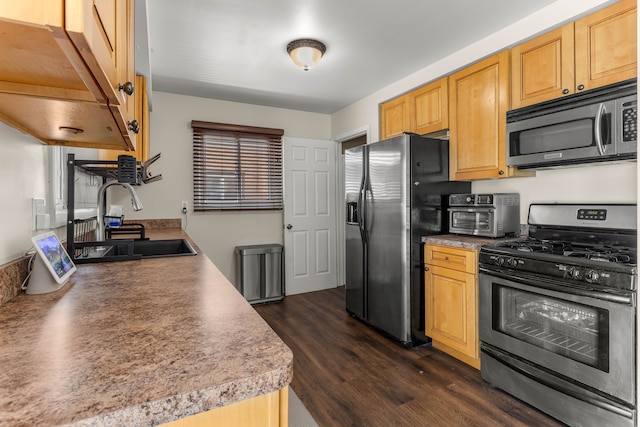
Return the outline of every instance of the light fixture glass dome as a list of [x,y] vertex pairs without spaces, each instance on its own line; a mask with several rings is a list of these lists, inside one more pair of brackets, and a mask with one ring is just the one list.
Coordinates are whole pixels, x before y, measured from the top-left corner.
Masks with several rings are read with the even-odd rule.
[[322,42],[311,39],[300,39],[290,42],[287,46],[287,51],[294,63],[299,67],[306,71],[307,71],[318,63],[326,51],[326,47]]

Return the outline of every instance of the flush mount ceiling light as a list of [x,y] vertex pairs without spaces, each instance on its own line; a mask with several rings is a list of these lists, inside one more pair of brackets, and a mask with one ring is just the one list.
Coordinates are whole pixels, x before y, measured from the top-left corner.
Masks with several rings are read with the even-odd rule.
[[318,63],[326,51],[326,47],[322,42],[311,39],[299,39],[291,42],[287,45],[287,52],[296,65],[306,71],[307,71]]

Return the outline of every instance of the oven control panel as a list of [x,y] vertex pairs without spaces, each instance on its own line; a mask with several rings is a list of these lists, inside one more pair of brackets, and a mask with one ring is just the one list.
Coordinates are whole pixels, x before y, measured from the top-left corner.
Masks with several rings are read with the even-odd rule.
[[519,193],[490,193],[488,194],[453,194],[449,195],[449,206],[476,206],[487,207],[510,206],[515,206],[519,208],[520,202]]
[[[597,269],[574,265],[560,264],[553,264],[552,268],[550,263],[546,265],[557,271],[555,276],[574,280],[585,281],[589,283],[598,283],[602,277],[608,277],[607,273]],[[534,271],[537,269],[532,265],[526,265],[536,263],[532,260],[528,260],[506,255],[493,255],[489,257],[491,263],[499,267],[514,269],[522,268],[526,270]]]
[[480,253],[479,264],[487,269],[499,271],[510,271],[517,276],[517,271],[527,272],[570,281],[574,283],[602,288],[607,287],[636,290],[635,280],[626,274],[609,269],[575,263],[552,262],[533,259],[506,254],[490,254],[484,247]]
[[607,217],[607,209],[577,209],[577,220],[590,220],[605,221]]

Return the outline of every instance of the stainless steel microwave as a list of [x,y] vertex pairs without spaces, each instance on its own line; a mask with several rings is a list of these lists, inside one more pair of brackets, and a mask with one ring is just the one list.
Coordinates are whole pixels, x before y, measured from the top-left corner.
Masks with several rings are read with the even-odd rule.
[[489,194],[450,194],[449,199],[449,232],[453,233],[495,238],[507,235],[519,235],[520,231],[519,215],[520,199],[518,193],[493,193]]
[[623,82],[523,108],[507,112],[507,165],[523,169],[536,169],[595,162],[636,159],[637,147],[637,85],[635,79]]

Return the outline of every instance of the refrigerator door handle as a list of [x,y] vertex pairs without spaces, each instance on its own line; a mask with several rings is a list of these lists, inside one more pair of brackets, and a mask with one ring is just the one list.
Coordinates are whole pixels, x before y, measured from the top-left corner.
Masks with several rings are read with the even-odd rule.
[[371,228],[373,221],[369,214],[369,210],[367,207],[369,206],[369,202],[373,200],[372,194],[371,190],[367,188],[367,189],[364,190],[364,201],[365,209],[364,213],[365,231],[367,232],[372,229]]
[[366,202],[366,198],[365,191],[363,187],[365,183],[363,183],[360,190],[358,200],[358,210],[360,214],[358,218],[358,223],[360,231],[361,236],[364,242],[366,238],[365,231],[366,231],[365,227],[366,207],[365,209]]

